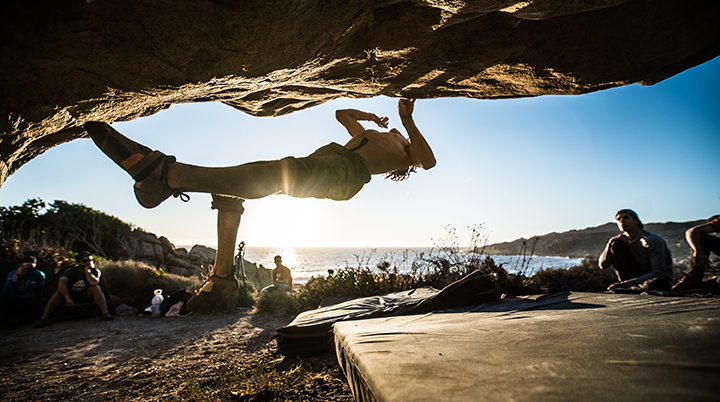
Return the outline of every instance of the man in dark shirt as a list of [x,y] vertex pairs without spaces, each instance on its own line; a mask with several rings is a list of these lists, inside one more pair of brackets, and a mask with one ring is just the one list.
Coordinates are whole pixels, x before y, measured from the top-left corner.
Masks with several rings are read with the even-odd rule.
[[50,325],[49,317],[56,308],[61,305],[71,306],[94,302],[100,310],[102,320],[112,320],[115,318],[108,313],[107,303],[104,295],[99,286],[99,280],[101,273],[99,269],[95,268],[92,255],[88,252],[80,252],[78,255],[78,264],[65,270],[58,283],[58,289],[49,300],[41,318],[35,325],[36,328],[40,328]]
[[604,269],[614,268],[620,280],[610,285],[607,290],[613,290],[636,287],[657,290],[669,290],[672,277],[672,260],[671,253],[665,241],[659,236],[645,229],[636,212],[629,209],[621,209],[615,216],[618,226],[622,233],[611,238],[599,259],[599,266]]

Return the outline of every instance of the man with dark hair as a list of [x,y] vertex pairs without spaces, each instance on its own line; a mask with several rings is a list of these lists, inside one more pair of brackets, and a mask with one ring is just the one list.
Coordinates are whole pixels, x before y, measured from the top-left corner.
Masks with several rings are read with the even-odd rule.
[[271,274],[272,279],[273,283],[276,287],[284,287],[287,289],[293,289],[293,282],[292,275],[290,269],[286,266],[282,264],[282,258],[279,254],[274,257],[274,262],[276,267],[272,269]]
[[49,317],[59,305],[73,306],[77,304],[86,304],[93,303],[100,309],[101,315],[99,319],[109,321],[115,318],[109,314],[106,299],[99,285],[99,280],[101,275],[101,271],[95,267],[92,255],[89,252],[83,251],[78,253],[77,260],[78,264],[65,270],[58,282],[58,290],[53,294],[48,302],[40,320],[35,325],[36,328],[42,328],[51,324]]
[[19,268],[13,271],[7,276],[2,292],[2,297],[0,303],[0,326],[6,326],[9,320],[17,320],[19,324],[24,324],[33,322],[39,317],[43,307],[43,301],[42,297],[46,274],[40,270],[36,269],[37,261],[34,256],[26,256],[20,260]]
[[400,99],[398,103],[398,115],[409,136],[408,140],[396,129],[384,132],[364,128],[359,121],[370,121],[382,128],[388,128],[388,118],[352,109],[338,110],[335,117],[352,137],[344,146],[334,143],[321,147],[312,154],[304,158],[287,157],[280,160],[254,162],[226,168],[210,168],[178,163],[175,158],[150,149],[125,137],[103,122],[87,122],[84,127],[98,147],[135,179],[134,192],[139,203],[146,208],[153,208],[172,195],[185,200],[189,197],[183,192],[201,192],[213,194],[213,209],[218,209],[218,250],[213,274],[200,287],[187,306],[191,311],[209,297],[234,292],[238,286],[233,267],[235,242],[245,199],[256,199],[279,193],[297,197],[326,198],[336,200],[349,200],[368,182],[373,174],[383,174],[394,180],[403,179],[417,166],[428,170],[437,164],[432,151],[413,121],[414,100]]
[[692,250],[691,258],[685,276],[671,289],[675,291],[682,292],[702,291],[704,289],[703,278],[705,272],[709,266],[709,253],[720,255],[720,238],[710,234],[720,232],[720,219],[716,216],[708,222],[691,228],[686,231],[686,239]]
[[653,233],[646,231],[636,212],[629,209],[622,209],[616,213],[617,224],[622,233],[611,238],[599,259],[599,266],[604,269],[614,268],[620,281],[610,284],[607,290],[612,290],[635,287],[643,289],[669,290],[672,276],[672,260],[671,253],[665,241],[659,236]]

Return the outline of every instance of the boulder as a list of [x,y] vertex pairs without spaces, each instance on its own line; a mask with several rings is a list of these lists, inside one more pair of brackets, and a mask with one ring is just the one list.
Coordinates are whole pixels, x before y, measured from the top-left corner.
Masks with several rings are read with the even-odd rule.
[[559,94],[580,94],[633,83],[651,85],[720,54],[720,2],[699,0],[534,0],[526,1],[504,0],[348,0],[336,3],[305,0],[192,1],[142,0],[105,1],[73,0],[34,2],[11,0],[0,3],[0,30],[3,40],[0,53],[0,183],[25,163],[51,147],[85,136],[82,126],[88,120],[111,122],[130,120],[155,113],[175,103],[220,101],[255,116],[276,116],[307,108],[339,97],[360,98],[379,96],[426,98],[455,97],[494,99]]

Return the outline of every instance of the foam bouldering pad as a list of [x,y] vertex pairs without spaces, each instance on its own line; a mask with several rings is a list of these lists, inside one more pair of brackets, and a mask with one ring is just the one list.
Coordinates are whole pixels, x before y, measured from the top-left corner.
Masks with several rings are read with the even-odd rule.
[[484,303],[480,305],[424,314],[337,322],[334,326],[334,340],[337,356],[357,401],[664,401],[717,400],[720,393],[720,299],[623,294],[562,292],[548,295],[525,296]]

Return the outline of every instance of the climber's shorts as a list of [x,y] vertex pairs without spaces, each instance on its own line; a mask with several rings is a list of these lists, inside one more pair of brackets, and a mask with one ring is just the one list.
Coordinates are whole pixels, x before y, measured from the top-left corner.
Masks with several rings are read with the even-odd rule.
[[358,154],[334,142],[318,149],[309,156],[300,158],[288,157],[280,160],[283,166],[283,171],[288,173],[282,193],[295,197],[306,198],[326,198],[336,200],[349,200],[371,179],[371,175],[364,159]]

